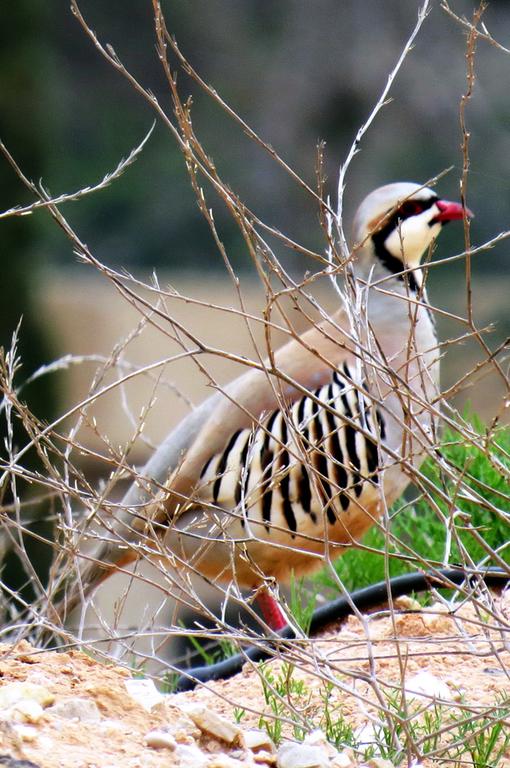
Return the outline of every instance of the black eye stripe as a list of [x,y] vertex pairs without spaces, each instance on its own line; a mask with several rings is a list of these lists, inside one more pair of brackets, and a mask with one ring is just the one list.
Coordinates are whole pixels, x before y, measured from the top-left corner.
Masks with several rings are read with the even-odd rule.
[[[386,240],[393,230],[397,229],[399,225],[402,221],[415,215],[419,215],[426,210],[430,209],[439,199],[436,195],[425,200],[412,200],[406,201],[397,209],[380,230],[379,230],[372,235],[372,239],[374,243],[376,252]],[[405,212],[405,207],[408,202],[418,204],[421,209]]]
[[394,217],[401,221],[416,215],[418,215],[431,208],[439,199],[436,195],[425,200],[419,199],[421,200],[412,199],[405,201],[397,210],[391,218],[394,219]]
[[[393,230],[397,229],[400,223],[413,216],[418,215],[431,208],[439,199],[436,195],[424,200],[411,200],[406,201],[397,209],[393,213],[381,229],[374,233],[372,237],[377,253],[378,246],[386,240]],[[412,205],[414,209],[404,210],[408,203]],[[420,206],[417,210],[415,206]]]

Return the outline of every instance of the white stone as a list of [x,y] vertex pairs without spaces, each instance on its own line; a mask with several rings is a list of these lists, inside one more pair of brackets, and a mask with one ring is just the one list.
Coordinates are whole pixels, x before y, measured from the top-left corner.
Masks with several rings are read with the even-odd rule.
[[164,700],[165,696],[158,691],[153,681],[149,679],[129,679],[124,682],[130,696],[141,706],[149,713],[153,707]]
[[188,743],[190,739],[198,739],[201,735],[201,731],[190,718],[184,712],[181,706],[174,703],[174,697],[168,695],[164,701],[154,706],[151,711],[151,714],[161,715],[165,722],[165,729],[174,736],[177,742],[182,743]]
[[265,750],[261,750],[251,754],[254,764],[270,765],[274,765],[276,762],[276,757],[273,752],[269,752]]
[[[453,618],[447,605],[436,601],[435,603],[422,609],[422,619],[426,627],[432,632],[445,627],[444,619],[449,616]],[[462,617],[461,612],[456,612],[455,616],[458,618]]]
[[238,743],[242,743],[242,729],[232,723],[204,705],[200,704],[187,704],[180,707],[185,714],[191,719],[200,730],[209,734],[229,744]]
[[271,752],[275,751],[273,742],[265,730],[259,729],[251,729],[242,731],[242,737],[245,747],[257,753],[261,749]]
[[277,754],[277,764],[278,768],[329,768],[330,764],[329,754],[321,747],[312,746],[305,744],[297,744],[293,742],[284,742],[280,747]]
[[52,754],[52,750],[54,749],[54,738],[48,736],[41,732],[43,728],[39,728],[37,742],[37,749],[39,754],[46,755]]
[[319,729],[315,729],[305,736],[303,743],[312,746],[321,747],[330,758],[333,758],[337,756],[338,752],[328,741],[324,732]]
[[147,734],[145,738],[145,742],[148,747],[156,749],[169,749],[172,751],[176,750],[177,744],[171,733],[163,729],[155,729]]

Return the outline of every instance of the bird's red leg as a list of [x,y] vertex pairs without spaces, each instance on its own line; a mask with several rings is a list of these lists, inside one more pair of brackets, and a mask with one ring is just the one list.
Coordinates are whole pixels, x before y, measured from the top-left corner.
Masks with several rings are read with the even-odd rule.
[[287,622],[283,613],[280,608],[279,604],[266,588],[261,588],[256,597],[256,601],[262,615],[268,626],[274,631],[278,631],[287,626]]

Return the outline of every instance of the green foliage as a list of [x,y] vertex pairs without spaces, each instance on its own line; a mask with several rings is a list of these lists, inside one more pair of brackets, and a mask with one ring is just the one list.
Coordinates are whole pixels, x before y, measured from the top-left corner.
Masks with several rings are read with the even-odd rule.
[[323,731],[328,741],[339,750],[346,747],[357,747],[357,742],[353,727],[347,722],[342,714],[340,704],[332,705],[331,702],[332,695],[335,687],[333,683],[327,681],[323,683],[320,694],[322,701],[322,705],[319,718],[316,727]]
[[288,663],[283,663],[279,674],[274,674],[272,665],[264,661],[258,666],[267,713],[262,715],[259,720],[259,728],[264,728],[275,744],[279,743],[282,737],[284,719],[293,722],[293,734],[296,739],[303,740],[305,733],[302,716],[298,713],[306,709],[310,702],[311,695],[304,682],[295,678],[295,666]]
[[[389,696],[377,722],[373,726],[373,743],[363,745],[353,728],[343,715],[341,702],[332,706],[331,701],[335,686],[330,682],[322,683],[320,693],[321,704],[317,704],[303,680],[295,679],[295,665],[284,663],[277,673],[273,664],[265,662],[258,666],[266,710],[259,720],[259,727],[264,728],[277,746],[290,729],[295,739],[302,740],[306,732],[319,729],[324,733],[328,741],[339,750],[351,748],[358,752],[364,761],[378,755],[398,766],[403,765],[411,752],[419,759],[429,756],[444,761],[456,768],[469,764],[476,768],[496,768],[510,746],[510,733],[508,727],[510,712],[508,701],[498,696],[492,706],[485,706],[481,712],[475,714],[461,701],[457,707],[413,699],[407,701],[401,691]],[[240,722],[246,711],[238,708],[234,713],[236,722]]]
[[232,642],[219,636],[217,640],[207,642],[206,646],[194,635],[190,633],[187,638],[204,664],[208,666],[233,656],[236,652],[236,647]]
[[160,686],[161,693],[166,694],[170,694],[175,692],[177,688],[177,685],[180,675],[178,672],[168,672],[163,675],[161,679]]
[[496,768],[500,759],[504,756],[510,743],[507,721],[510,714],[508,702],[499,697],[493,706],[488,706],[478,715],[473,713],[461,703],[457,709],[435,703],[427,706],[421,701],[414,700],[406,703],[400,691],[388,699],[386,713],[380,712],[381,719],[374,729],[375,744],[368,752],[379,754],[399,767],[407,758],[409,748],[420,758],[431,755],[457,768],[468,764],[476,768]]
[[292,572],[290,587],[290,609],[294,619],[305,635],[308,635],[312,617],[316,607],[316,603],[317,591],[311,591],[305,587],[304,579],[297,579]]
[[292,724],[292,734],[295,739],[302,740],[306,732],[316,729],[322,730],[328,741],[337,748],[355,747],[357,743],[353,728],[344,718],[339,704],[332,705],[331,701],[334,690],[333,683],[326,681],[322,683],[319,692],[321,704],[312,703],[312,693],[303,680],[295,678],[296,667],[288,663],[283,663],[279,672],[275,675],[273,663],[264,662],[258,665],[266,711],[259,719],[259,727],[264,728],[276,745],[281,741],[285,723]]
[[478,718],[455,718],[458,731],[456,740],[458,746],[453,756],[460,763],[465,760],[466,752],[470,756],[474,768],[493,768],[498,765],[499,760],[505,755],[510,744],[510,734],[508,730],[508,719],[510,715],[510,710],[501,698],[491,711]]
[[[391,577],[423,566],[423,561],[439,564],[444,562],[448,527],[452,533],[448,563],[464,563],[469,559],[487,566],[498,565],[497,559],[489,555],[494,550],[505,563],[510,563],[510,489],[510,428],[506,427],[490,435],[475,415],[469,415],[468,422],[483,448],[467,443],[461,435],[450,430],[445,433],[440,449],[443,461],[452,471],[453,478],[439,466],[438,462],[429,458],[420,469],[431,485],[426,494],[410,505],[399,500],[389,512],[389,538],[381,528],[373,528],[364,539],[364,548],[347,551],[335,564],[335,570],[344,585],[351,591],[385,579],[386,566]],[[335,587],[337,582],[326,571],[315,578],[318,586]],[[386,564],[385,547],[388,552],[388,560]]]
[[243,708],[239,707],[234,707],[233,712],[234,721],[238,724],[240,724],[242,720],[245,716],[247,711]]

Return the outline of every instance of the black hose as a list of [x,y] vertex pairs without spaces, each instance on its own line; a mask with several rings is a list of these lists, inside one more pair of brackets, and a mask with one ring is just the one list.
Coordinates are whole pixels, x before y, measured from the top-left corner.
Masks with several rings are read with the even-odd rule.
[[[349,598],[342,597],[317,609],[312,616],[309,635],[313,635],[330,623],[343,619],[354,613],[354,608],[360,611],[365,611],[376,607],[387,601],[390,594],[393,599],[413,591],[418,592],[434,588],[448,588],[461,585],[466,580],[482,580],[488,587],[501,586],[510,579],[510,572],[497,569],[488,569],[481,572],[471,572],[460,568],[440,569],[433,573],[415,572],[399,576],[353,592]],[[273,639],[264,637],[266,647],[251,647],[242,654],[238,654],[212,665],[195,667],[186,671],[182,670],[176,686],[176,692],[190,691],[199,683],[230,678],[239,672],[248,659],[255,663],[268,658],[274,654],[268,649]],[[295,635],[291,627],[285,627],[273,640],[294,639]]]

